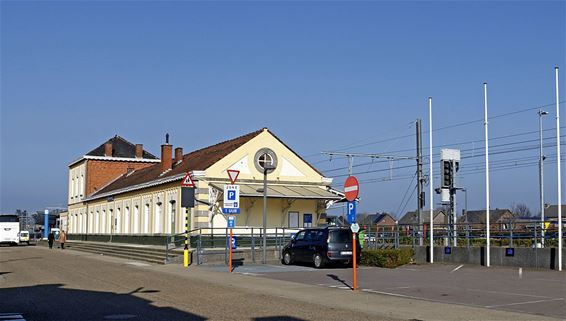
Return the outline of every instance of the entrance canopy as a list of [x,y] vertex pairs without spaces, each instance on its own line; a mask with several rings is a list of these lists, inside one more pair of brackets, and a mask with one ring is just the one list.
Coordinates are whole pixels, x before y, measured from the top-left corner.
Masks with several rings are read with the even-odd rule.
[[[316,186],[285,184],[268,184],[267,191],[267,196],[271,198],[282,198],[305,199],[335,200],[339,200],[344,197],[338,194],[341,193],[330,188],[324,188]],[[256,184],[245,183],[241,184],[237,184],[240,186],[240,197],[263,197],[263,184]],[[223,190],[223,185],[215,183],[210,184],[219,190]]]

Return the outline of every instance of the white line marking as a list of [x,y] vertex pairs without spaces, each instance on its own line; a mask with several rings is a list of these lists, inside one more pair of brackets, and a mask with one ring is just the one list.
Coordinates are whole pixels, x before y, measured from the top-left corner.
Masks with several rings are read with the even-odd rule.
[[150,266],[151,266],[150,264],[138,262],[127,262],[124,264],[127,264],[141,267]]
[[412,287],[406,286],[401,286],[399,287],[386,288],[386,290],[402,289],[408,289]]
[[461,265],[460,265],[452,270],[450,273],[452,273],[458,270],[464,266],[463,264]]
[[548,299],[552,299],[552,297],[535,295],[525,294],[517,293],[505,292],[497,291],[493,291],[478,289],[464,289],[467,291],[482,292],[486,293],[501,294],[507,295],[522,296],[537,298]]
[[260,274],[249,272],[236,272],[243,275],[254,276],[260,276]]
[[413,299],[424,300],[422,299],[427,300],[426,298],[417,297],[413,296],[399,294],[387,292],[380,291],[369,289],[362,289],[362,291],[367,292],[373,293],[386,295],[398,297]]
[[544,302],[548,302],[555,301],[564,300],[564,298],[554,298],[556,299],[539,300],[533,301],[521,302],[506,304],[494,305],[488,306],[484,306],[487,308],[502,307],[507,306],[511,306],[527,304],[531,304]]
[[520,267],[519,270],[519,279],[522,279],[522,267]]

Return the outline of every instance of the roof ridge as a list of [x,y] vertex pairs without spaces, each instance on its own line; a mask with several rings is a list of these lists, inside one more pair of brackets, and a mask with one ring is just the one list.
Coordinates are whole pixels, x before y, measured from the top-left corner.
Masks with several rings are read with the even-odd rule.
[[183,156],[183,158],[188,155],[191,154],[203,151],[204,150],[213,148],[226,143],[234,141],[240,139],[249,135],[256,134],[256,135],[263,131],[264,129],[268,129],[264,127],[264,128],[252,132],[227,140],[211,145],[195,150],[191,151]]

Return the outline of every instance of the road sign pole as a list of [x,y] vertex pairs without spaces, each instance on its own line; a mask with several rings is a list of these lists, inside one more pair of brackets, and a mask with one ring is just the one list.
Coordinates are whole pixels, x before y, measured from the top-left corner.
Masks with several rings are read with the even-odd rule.
[[355,291],[357,288],[357,250],[356,237],[356,233],[352,233],[353,239],[353,284],[353,290]]
[[232,250],[233,244],[232,246],[233,238],[233,230],[234,229],[230,228],[230,232],[229,247],[229,272],[232,273]]
[[183,262],[185,268],[189,266],[189,252],[188,248],[189,238],[189,208],[185,208],[185,235],[184,254],[184,258]]

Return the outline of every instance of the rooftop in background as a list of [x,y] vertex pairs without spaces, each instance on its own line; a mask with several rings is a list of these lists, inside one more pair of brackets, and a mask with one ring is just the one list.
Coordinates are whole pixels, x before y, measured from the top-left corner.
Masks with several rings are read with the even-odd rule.
[[[136,145],[117,135],[115,136],[89,152],[85,155],[90,156],[98,156],[102,157],[106,156],[105,153],[105,146],[108,142],[112,144],[112,153],[111,157],[124,158],[136,158]],[[147,151],[143,150],[142,158],[147,159],[158,159],[157,157]]]

